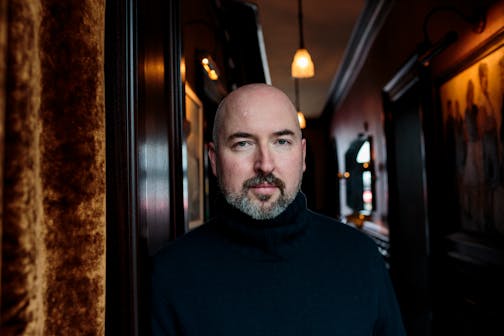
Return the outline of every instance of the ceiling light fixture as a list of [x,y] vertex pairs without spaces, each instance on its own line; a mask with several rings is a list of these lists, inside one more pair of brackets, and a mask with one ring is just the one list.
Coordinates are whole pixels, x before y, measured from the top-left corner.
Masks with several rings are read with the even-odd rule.
[[291,67],[291,73],[292,77],[297,78],[310,78],[314,76],[314,64],[310,55],[308,51],[304,46],[303,23],[302,0],[298,0],[298,14],[299,32],[299,36],[300,46],[297,50],[294,56]]

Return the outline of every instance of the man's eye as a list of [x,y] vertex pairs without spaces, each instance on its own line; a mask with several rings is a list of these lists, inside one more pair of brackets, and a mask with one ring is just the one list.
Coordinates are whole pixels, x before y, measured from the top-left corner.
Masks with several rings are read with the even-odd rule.
[[286,139],[278,139],[277,142],[279,145],[286,145],[290,144],[290,141]]
[[234,143],[232,147],[236,149],[241,149],[245,148],[250,145],[250,142],[248,141],[239,141],[235,143]]

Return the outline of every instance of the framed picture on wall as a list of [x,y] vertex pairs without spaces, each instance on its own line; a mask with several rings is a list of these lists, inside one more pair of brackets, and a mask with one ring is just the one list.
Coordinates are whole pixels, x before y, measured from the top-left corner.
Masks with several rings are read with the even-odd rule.
[[186,142],[186,149],[187,193],[186,202],[187,212],[187,229],[191,230],[204,223],[204,185],[203,130],[203,104],[188,84],[186,84],[185,89],[186,126],[185,128]]
[[501,32],[476,50],[460,64],[456,65],[443,79],[439,87],[440,104],[444,137],[450,159],[449,168],[452,172],[453,181],[456,190],[461,230],[464,231],[485,234],[499,234],[504,236],[504,33]]

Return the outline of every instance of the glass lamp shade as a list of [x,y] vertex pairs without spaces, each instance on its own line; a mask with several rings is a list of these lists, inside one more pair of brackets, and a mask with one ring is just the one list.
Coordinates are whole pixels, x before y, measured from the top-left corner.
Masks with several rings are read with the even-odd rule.
[[299,123],[301,129],[304,129],[306,126],[306,120],[302,112],[299,111],[297,114]]
[[308,50],[303,48],[304,49],[298,49],[295,54],[292,62],[291,69],[291,73],[292,77],[297,78],[309,78],[314,76],[314,65]]

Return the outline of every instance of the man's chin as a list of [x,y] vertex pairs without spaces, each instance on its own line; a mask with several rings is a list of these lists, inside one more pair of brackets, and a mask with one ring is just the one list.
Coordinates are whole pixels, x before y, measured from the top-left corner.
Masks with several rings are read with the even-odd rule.
[[264,193],[252,193],[249,189],[247,192],[240,195],[234,195],[230,193],[226,194],[225,195],[227,202],[242,212],[257,220],[265,220],[274,218],[284,211],[287,206],[287,201],[280,192],[271,195],[267,194],[267,198]]

